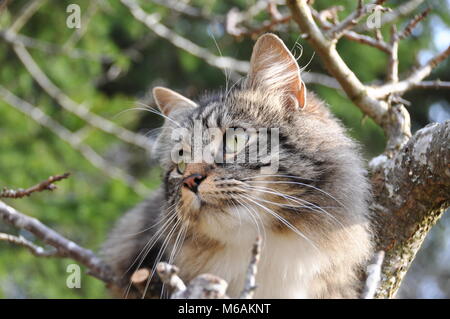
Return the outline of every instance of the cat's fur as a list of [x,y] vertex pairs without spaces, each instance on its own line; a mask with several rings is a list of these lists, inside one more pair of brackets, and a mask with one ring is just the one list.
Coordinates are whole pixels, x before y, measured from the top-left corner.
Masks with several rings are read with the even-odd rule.
[[[179,266],[181,278],[187,282],[200,274],[211,273],[221,277],[229,283],[228,294],[237,298],[242,288],[252,246],[258,234],[263,238],[261,257],[258,267],[256,298],[350,298],[358,296],[357,272],[370,255],[372,247],[367,203],[369,188],[358,147],[346,134],[341,124],[329,111],[321,100],[305,90],[297,63],[279,38],[267,33],[257,41],[252,55],[250,72],[243,85],[219,96],[212,96],[195,103],[168,89],[158,88],[154,90],[155,100],[164,114],[170,117],[160,135],[155,149],[165,173],[163,187],[148,199],[121,218],[104,246],[103,255],[118,276],[122,276],[126,287],[132,273],[139,268],[154,268],[155,261],[169,261]],[[260,127],[280,129],[279,169],[276,174],[261,174],[260,169],[265,163],[187,164],[185,173],[179,174],[170,156],[175,144],[170,134],[179,125],[192,131],[195,119],[202,121],[203,127]],[[185,178],[194,172],[207,176],[200,184],[197,196],[182,183]],[[159,296],[161,285],[154,274],[146,296]],[[141,297],[141,293],[132,286],[129,296]],[[211,140],[206,131],[202,141],[206,144]],[[151,250],[148,245],[160,234]],[[273,212],[282,218],[275,218]]]

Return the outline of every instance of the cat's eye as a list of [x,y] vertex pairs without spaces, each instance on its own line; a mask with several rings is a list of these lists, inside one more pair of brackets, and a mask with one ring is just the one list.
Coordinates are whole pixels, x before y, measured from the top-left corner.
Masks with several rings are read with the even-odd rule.
[[248,141],[248,135],[243,131],[235,131],[231,133],[227,132],[225,138],[225,143],[224,147],[225,153],[230,154],[237,153],[241,151],[246,145]]
[[183,174],[185,172],[186,168],[186,163],[184,161],[180,161],[177,165],[177,171],[179,174]]

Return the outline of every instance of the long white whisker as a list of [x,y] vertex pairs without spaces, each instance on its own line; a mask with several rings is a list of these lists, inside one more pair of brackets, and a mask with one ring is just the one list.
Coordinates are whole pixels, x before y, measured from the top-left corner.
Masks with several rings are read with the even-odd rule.
[[327,192],[317,187],[305,183],[290,181],[247,181],[247,183],[256,183],[275,184],[293,184],[300,185],[302,186],[311,188],[316,190],[328,196],[332,199],[336,201],[338,203],[343,207],[346,208],[344,207],[346,206],[333,196]]
[[319,251],[318,247],[307,237],[283,217],[263,205],[262,205],[254,200],[249,196],[243,195],[239,196],[243,197],[249,201],[262,208],[267,212],[280,221],[295,233],[304,239],[310,244],[317,250]]
[[[263,223],[260,217],[256,211],[250,206],[236,198],[235,198],[238,203],[248,211],[250,217],[254,223],[256,227],[258,236],[261,236],[261,230],[259,226],[258,222],[255,217],[256,216],[260,220],[263,231],[263,243],[265,243],[267,236],[266,231],[264,227]],[[255,216],[251,211],[251,209],[255,214]]]
[[[306,200],[282,193],[269,188],[263,187],[256,187],[250,186],[246,188],[258,191],[260,192],[272,194],[297,203],[300,204],[306,203],[308,205],[294,206],[290,207],[296,207],[307,208],[313,211],[320,212],[324,213],[327,216],[338,225],[356,242],[355,238],[348,230],[342,222],[330,213],[321,207],[310,202]],[[272,202],[265,199],[257,198],[252,197],[255,199],[273,204],[278,206],[282,206],[283,204]],[[265,189],[271,189],[270,190]],[[330,207],[333,208],[335,207]]]
[[176,230],[181,222],[181,219],[178,219],[173,227],[170,231],[166,238],[165,238],[157,255],[154,262],[150,276],[147,279],[146,283],[142,297],[143,299],[145,296],[147,291],[153,277],[156,271],[156,265],[160,262],[163,255],[165,251],[168,246],[171,239]]
[[170,121],[179,127],[181,127],[181,125],[177,122],[168,116],[167,116],[160,112],[154,109],[149,107],[143,103],[141,102],[135,102],[138,104],[144,107],[140,108],[134,108],[137,109],[144,110],[149,112],[160,116]]

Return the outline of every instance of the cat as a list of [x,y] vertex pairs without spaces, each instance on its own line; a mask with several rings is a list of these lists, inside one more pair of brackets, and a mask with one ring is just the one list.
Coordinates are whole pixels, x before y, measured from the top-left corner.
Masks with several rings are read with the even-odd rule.
[[[158,138],[154,151],[164,171],[163,186],[148,199],[124,215],[113,229],[102,249],[103,258],[123,281],[123,287],[116,289],[116,295],[131,297],[162,297],[162,285],[154,272],[144,293],[129,283],[133,272],[141,268],[155,269],[156,261],[167,261],[180,267],[180,276],[186,283],[200,274],[211,273],[224,279],[229,283],[227,295],[237,298],[242,290],[252,247],[258,235],[262,240],[261,253],[256,280],[255,298],[357,298],[359,293],[358,272],[372,254],[372,237],[368,204],[370,189],[359,147],[346,133],[344,127],[330,112],[324,102],[306,89],[297,61],[278,36],[268,33],[259,37],[253,49],[249,73],[242,83],[220,94],[207,96],[195,102],[167,88],[157,87],[153,89],[154,98],[166,121]],[[277,134],[278,144],[272,143],[270,149],[277,149],[252,161],[237,161],[239,154],[250,155],[250,146],[256,143],[260,134],[246,133],[247,128],[271,128],[266,141]],[[197,142],[215,159],[195,161],[183,160]],[[196,139],[191,136],[198,122],[201,127],[202,137]],[[230,136],[224,132],[230,128],[241,129],[238,133]],[[210,128],[219,129],[219,138],[208,132]],[[275,162],[275,156],[277,164],[271,172],[269,163]],[[183,131],[175,139],[173,131]]]

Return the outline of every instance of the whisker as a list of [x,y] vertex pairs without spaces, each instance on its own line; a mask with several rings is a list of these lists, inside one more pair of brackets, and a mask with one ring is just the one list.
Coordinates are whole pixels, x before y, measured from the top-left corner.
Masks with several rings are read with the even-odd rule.
[[243,197],[249,201],[253,202],[253,203],[262,208],[267,212],[277,219],[290,229],[295,233],[307,241],[314,248],[319,251],[320,251],[316,245],[306,236],[283,217],[263,205],[262,205],[254,200],[249,196],[243,195],[239,196]]
[[345,205],[333,196],[327,192],[317,187],[305,183],[290,181],[247,181],[247,183],[256,183],[275,184],[293,184],[311,188],[316,190],[326,195],[337,202],[338,203],[343,207],[345,208]]
[[[254,212],[261,222],[262,223],[262,221],[258,215],[257,212],[252,209],[251,206],[246,205],[246,203],[236,199],[241,206],[245,208],[248,212],[250,217],[254,223],[255,224],[258,236],[262,237],[261,236],[261,230],[257,221],[254,214],[250,211],[250,209]],[[262,225],[262,228],[264,232],[263,239],[263,243],[265,243],[265,238],[266,240],[267,236],[264,226]]]
[[[148,253],[158,241],[161,236],[165,233],[167,229],[173,221],[177,214],[173,213],[172,215],[165,223],[149,240],[146,244],[141,250],[137,257],[135,258],[133,262],[124,273],[122,277],[131,270],[131,269],[135,263],[139,260],[139,262],[136,268],[137,271],[139,269]],[[125,295],[126,299],[128,295],[132,285],[131,281],[127,287]]]
[[152,280],[154,275],[156,272],[156,265],[160,262],[163,255],[165,251],[169,244],[170,240],[181,222],[181,219],[177,219],[176,223],[170,231],[166,238],[165,238],[161,247],[155,259],[150,276],[147,279],[142,298],[144,298]]
[[[307,205],[298,206],[298,207],[307,208],[313,211],[320,212],[324,213],[327,216],[334,222],[341,227],[341,229],[345,231],[353,241],[357,242],[355,238],[345,226],[342,222],[322,207],[303,199],[282,193],[269,188],[263,187],[257,187],[249,186],[248,189],[256,190],[260,192],[267,193],[282,197],[286,199],[286,200],[290,200],[299,204],[307,203]],[[258,198],[258,200],[268,202],[277,205],[284,205],[266,200],[264,199]],[[269,191],[265,189],[271,189]],[[318,209],[312,209],[316,207]],[[335,207],[329,207],[332,208],[337,208]]]
[[137,109],[144,110],[149,112],[160,116],[170,121],[179,127],[181,127],[181,125],[177,122],[168,116],[167,116],[162,113],[161,112],[149,107],[143,103],[141,102],[135,102],[138,104],[144,107],[140,108],[134,108]]

